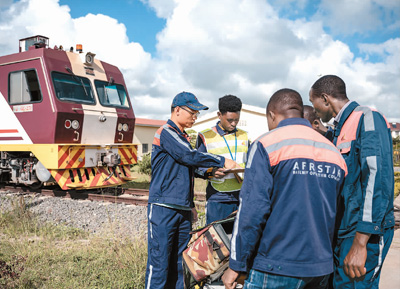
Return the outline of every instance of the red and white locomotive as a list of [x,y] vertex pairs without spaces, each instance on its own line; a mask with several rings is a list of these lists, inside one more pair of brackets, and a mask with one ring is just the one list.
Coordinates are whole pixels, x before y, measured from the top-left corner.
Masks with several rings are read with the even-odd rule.
[[87,189],[107,187],[119,185],[131,180],[130,166],[138,161],[136,146],[132,144],[135,121],[135,117],[122,74],[117,67],[97,59],[93,53],[82,53],[82,45],[77,45],[75,53],[72,48],[67,51],[57,47],[49,48],[49,38],[42,36],[35,36],[19,40],[19,53],[0,57],[0,182],[38,186],[56,181],[62,189]]

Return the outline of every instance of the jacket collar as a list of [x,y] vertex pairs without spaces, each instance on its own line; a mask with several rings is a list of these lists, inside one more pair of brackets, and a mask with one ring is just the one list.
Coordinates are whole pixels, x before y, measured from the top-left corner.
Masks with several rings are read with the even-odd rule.
[[182,132],[176,124],[170,119],[168,119],[167,124],[171,126],[173,128],[180,134],[185,136],[188,134],[184,131]]
[[236,132],[237,132],[237,128],[236,128],[232,131],[231,132],[227,132],[222,129],[220,125],[220,121],[218,121],[216,125],[216,127],[218,134],[222,135],[220,136],[230,134]]
[[338,122],[335,128],[335,136],[338,136],[342,127],[344,123],[350,115],[354,110],[355,108],[359,106],[359,105],[356,101],[352,101],[346,106],[342,112],[342,110],[338,113],[341,113],[340,118],[339,116]]
[[288,118],[283,120],[278,124],[277,128],[290,125],[304,125],[310,127],[312,127],[311,126],[310,122],[306,119],[302,118]]
[[343,113],[346,109],[353,101],[348,101],[341,109],[334,119],[334,123],[336,124],[339,123],[340,119],[343,114]]

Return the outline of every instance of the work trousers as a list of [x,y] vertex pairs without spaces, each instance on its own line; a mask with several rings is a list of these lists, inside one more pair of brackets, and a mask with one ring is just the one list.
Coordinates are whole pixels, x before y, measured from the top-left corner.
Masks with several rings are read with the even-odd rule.
[[153,204],[148,204],[148,257],[145,280],[146,278],[145,289],[177,288],[182,289],[184,288],[183,278],[182,253],[185,250],[190,239],[191,223],[191,211],[173,209]]
[[371,235],[371,236],[367,244],[367,259],[365,264],[366,270],[366,275],[360,280],[352,280],[344,273],[343,264],[344,260],[348,253],[353,243],[354,237],[338,239],[334,252],[335,269],[333,279],[333,288],[342,289],[354,289],[379,288],[379,283],[380,275],[383,263],[388,251],[393,238],[394,230],[392,227],[384,231],[383,235]]
[[327,288],[329,276],[329,274],[327,275],[315,277],[295,277],[285,276],[268,273],[266,273],[252,269],[251,269],[248,276],[245,281],[243,289],[323,289]]
[[206,203],[206,223],[208,224],[214,221],[220,220],[225,218],[229,216],[230,214],[238,209],[239,203],[237,202],[215,202],[211,201]]

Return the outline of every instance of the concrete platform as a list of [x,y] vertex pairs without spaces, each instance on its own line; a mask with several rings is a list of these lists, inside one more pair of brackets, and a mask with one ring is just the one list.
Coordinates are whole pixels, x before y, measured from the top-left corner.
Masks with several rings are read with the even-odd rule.
[[387,256],[383,265],[381,275],[380,284],[379,289],[400,289],[400,229],[396,229],[394,233],[394,237],[390,248]]
[[[379,288],[384,289],[400,289],[400,229],[396,229],[394,233],[394,237],[390,248],[387,256],[383,265],[381,275],[380,284]],[[394,200],[395,212],[395,218],[397,222],[399,218],[399,213],[398,209],[400,208],[400,195]]]

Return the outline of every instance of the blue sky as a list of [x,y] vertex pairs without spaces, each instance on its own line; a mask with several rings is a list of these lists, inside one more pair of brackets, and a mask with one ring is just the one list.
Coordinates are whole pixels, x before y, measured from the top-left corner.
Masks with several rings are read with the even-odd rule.
[[120,22],[125,24],[127,28],[127,35],[130,41],[140,42],[144,49],[152,54],[156,54],[156,34],[162,30],[166,23],[165,19],[158,18],[154,10],[139,0],[129,0],[131,1],[117,0],[113,3],[117,5],[111,5],[109,0],[84,1],[80,0],[61,0],[58,2],[62,5],[68,5],[71,9],[70,13],[73,18],[83,17],[90,13],[93,14],[102,14],[107,15],[116,19]]
[[[166,19],[157,17],[156,12],[145,2],[138,0],[117,0],[115,5],[110,5],[110,2],[106,0],[96,0],[95,4],[89,1],[73,0],[59,0],[60,5],[68,5],[71,9],[70,13],[73,18],[83,17],[90,13],[107,15],[116,19],[120,22],[125,24],[127,28],[127,35],[131,41],[139,42],[147,52],[156,55],[156,34],[164,28],[166,23]],[[378,43],[383,42],[391,38],[400,38],[400,29],[381,29],[386,25],[390,25],[395,18],[399,16],[399,12],[394,10],[387,12],[380,10],[379,6],[376,6],[377,12],[382,21],[382,25],[362,31],[360,30],[355,33],[335,33],[331,27],[324,25],[326,32],[332,34],[332,38],[345,42],[350,48],[356,57],[365,57],[365,54],[358,47],[358,43]],[[278,9],[280,17],[294,20],[304,18],[311,21],[318,12],[327,17],[327,13],[321,6],[321,1],[308,1],[299,7],[294,0],[286,5],[280,6],[274,6]],[[382,56],[375,54],[369,55],[369,62],[377,62],[382,61]],[[270,1],[273,5],[280,2],[276,1]],[[385,13],[390,15],[384,15]]]
[[18,39],[37,34],[45,35],[50,38],[50,46],[62,44],[66,48],[82,42],[85,51],[95,52],[97,58],[118,66],[124,74],[125,81],[137,116],[159,119],[166,119],[170,114],[169,108],[173,97],[182,90],[191,91],[212,110],[217,109],[217,99],[226,94],[234,94],[241,98],[244,103],[264,108],[269,98],[276,90],[286,87],[299,91],[305,104],[309,104],[308,93],[311,86],[321,75],[336,74],[346,82],[348,95],[351,100],[376,108],[385,114],[389,121],[400,121],[399,103],[400,97],[400,1],[394,0],[202,0],[116,0],[112,1],[42,0],[0,0],[0,54],[14,53]]

